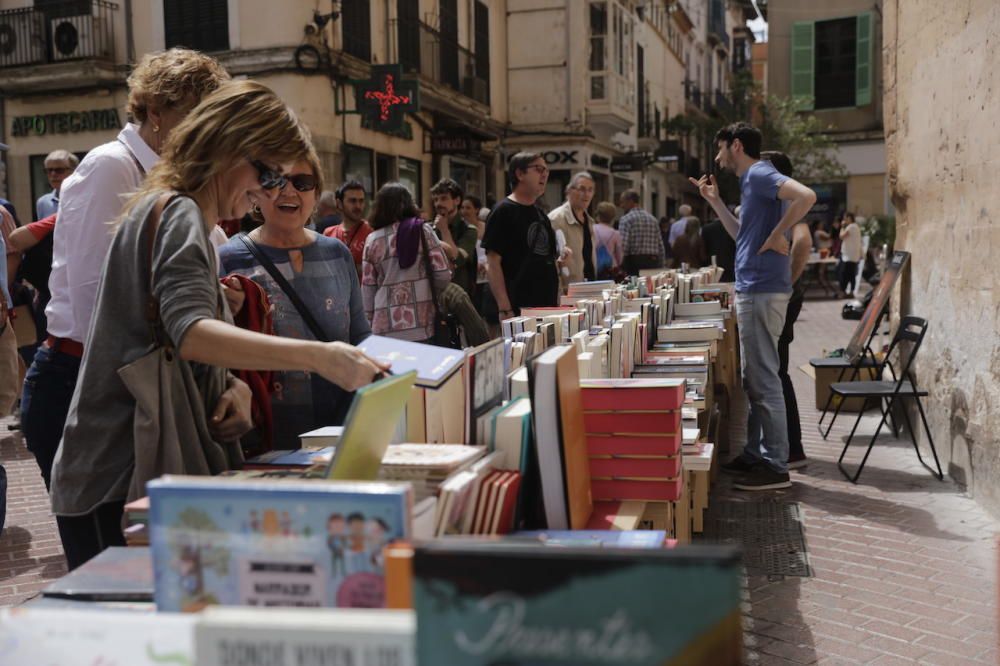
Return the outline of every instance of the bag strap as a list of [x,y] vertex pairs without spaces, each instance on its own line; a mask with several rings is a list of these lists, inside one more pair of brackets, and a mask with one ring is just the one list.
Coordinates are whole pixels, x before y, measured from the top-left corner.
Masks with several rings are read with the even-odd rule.
[[151,334],[154,344],[163,345],[163,339],[160,334],[162,327],[160,317],[159,301],[153,293],[153,260],[155,240],[163,212],[168,204],[180,195],[175,192],[168,192],[158,197],[146,220],[146,252],[149,269],[147,275],[147,297],[145,313],[145,318],[151,329]]
[[438,296],[437,291],[434,285],[432,264],[427,246],[424,226],[422,225],[420,229],[420,242],[424,259],[425,268],[435,309],[440,317],[440,306],[438,302]]
[[322,342],[330,342],[331,340],[326,334],[322,327],[314,317],[308,307],[300,297],[291,285],[272,262],[249,235],[240,233],[239,238],[254,257],[268,273],[290,300],[316,339]]

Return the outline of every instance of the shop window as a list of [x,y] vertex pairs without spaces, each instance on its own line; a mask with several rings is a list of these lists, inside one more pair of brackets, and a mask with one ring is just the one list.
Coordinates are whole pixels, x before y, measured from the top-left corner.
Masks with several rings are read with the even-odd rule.
[[212,52],[229,50],[228,0],[163,0],[163,11],[166,48],[182,46],[201,51]]
[[395,180],[395,170],[394,159],[392,156],[383,154],[376,154],[375,161],[376,185],[376,189],[380,188],[388,182]]
[[369,149],[353,146],[345,146],[343,172],[345,181],[354,179],[362,184],[369,196],[373,196],[376,190],[374,186],[374,175],[373,152]]
[[398,158],[398,178],[399,182],[409,189],[415,200],[419,202],[422,189],[422,165],[419,161],[403,157]]

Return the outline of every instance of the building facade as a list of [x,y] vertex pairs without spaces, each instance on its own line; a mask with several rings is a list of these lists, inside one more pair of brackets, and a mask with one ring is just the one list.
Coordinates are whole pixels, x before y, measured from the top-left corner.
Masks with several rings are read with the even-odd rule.
[[800,111],[814,113],[823,125],[831,128],[828,134],[835,143],[837,156],[849,175],[842,181],[811,184],[818,194],[817,210],[829,218],[846,209],[862,216],[892,214],[892,207],[888,195],[882,101],[883,79],[881,59],[877,56],[882,52],[881,0],[844,0],[834,3],[818,3],[811,0],[770,0],[767,4],[769,41],[766,54],[767,88],[771,95],[798,98]]
[[[11,147],[5,156],[7,192],[25,222],[36,198],[48,190],[41,164],[48,151],[62,147],[79,154],[114,138],[125,117],[127,71],[141,54],[177,45],[198,49],[216,56],[234,76],[249,76],[277,90],[311,129],[329,184],[353,177],[363,182],[370,194],[385,182],[397,179],[411,186],[418,201],[429,205],[427,191],[433,180],[447,174],[484,199],[503,196],[503,167],[498,145],[506,122],[506,25],[503,0],[395,0],[373,3],[348,0],[334,4],[332,14],[319,14],[310,0],[286,0],[278,4],[259,0],[49,0],[1,0],[0,5],[0,83],[4,142]],[[419,83],[419,111],[408,115],[398,128],[382,128],[374,118],[356,113],[355,85],[372,77],[372,64],[400,64],[403,78]]]
[[[1000,343],[1000,283],[994,257],[1000,245],[1000,229],[994,219],[1000,206],[990,134],[996,121],[990,111],[1000,100],[1000,73],[995,45],[1000,38],[1000,4],[968,0],[943,5],[929,0],[884,0],[885,115],[891,197],[897,211],[897,247],[912,253],[895,306],[902,313],[928,318],[929,329],[916,363],[918,384],[931,392],[925,406],[942,467],[997,516],[1000,512]],[[933,16],[933,48],[927,48],[928,16]]]

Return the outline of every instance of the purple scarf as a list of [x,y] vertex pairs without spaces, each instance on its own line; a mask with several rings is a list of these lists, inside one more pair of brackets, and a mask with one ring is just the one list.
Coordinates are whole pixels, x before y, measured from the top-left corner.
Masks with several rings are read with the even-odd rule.
[[406,269],[414,264],[419,254],[421,242],[421,236],[424,222],[416,216],[400,221],[396,235],[396,250],[400,268]]

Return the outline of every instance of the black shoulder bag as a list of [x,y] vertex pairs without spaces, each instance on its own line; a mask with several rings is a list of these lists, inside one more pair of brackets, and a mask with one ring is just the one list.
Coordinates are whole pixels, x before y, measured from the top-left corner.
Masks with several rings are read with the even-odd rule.
[[[348,392],[322,378],[316,374],[311,374],[313,397],[313,410],[316,423],[322,425],[338,425],[342,424],[353,397],[353,392]],[[305,303],[275,265],[247,234],[240,234],[239,238],[257,261],[268,273],[289,299],[316,339],[321,342],[329,342],[333,341],[315,318]]]

